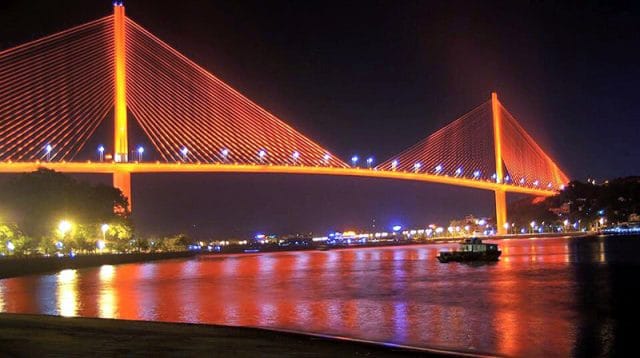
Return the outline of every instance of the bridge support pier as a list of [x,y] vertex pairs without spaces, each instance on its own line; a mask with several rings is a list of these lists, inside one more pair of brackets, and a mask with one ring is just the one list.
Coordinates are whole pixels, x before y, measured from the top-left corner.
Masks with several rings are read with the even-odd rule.
[[506,192],[503,190],[495,190],[495,197],[496,219],[496,231],[498,235],[506,235],[507,233],[506,222],[507,224],[507,213]]
[[118,171],[113,173],[113,186],[116,188],[121,190],[124,195],[128,200],[128,208],[130,212],[132,208],[131,185],[131,173],[122,171]]

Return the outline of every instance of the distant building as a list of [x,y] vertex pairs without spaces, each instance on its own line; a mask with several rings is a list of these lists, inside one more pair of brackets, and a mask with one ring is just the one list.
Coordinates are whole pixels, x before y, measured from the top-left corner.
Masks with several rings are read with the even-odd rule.
[[492,226],[491,220],[488,218],[477,218],[473,215],[469,214],[462,219],[456,220],[452,220],[450,223],[450,228],[452,228],[454,233],[483,233]]

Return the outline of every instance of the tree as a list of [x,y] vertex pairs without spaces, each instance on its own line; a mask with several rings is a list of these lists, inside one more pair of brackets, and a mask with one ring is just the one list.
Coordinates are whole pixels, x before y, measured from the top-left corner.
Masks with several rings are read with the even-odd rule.
[[[640,177],[627,177],[606,181],[599,185],[592,183],[585,183],[578,181],[572,181],[557,195],[539,201],[528,199],[524,199],[510,204],[508,211],[510,219],[522,225],[532,220],[562,221],[566,219],[573,223],[579,221],[587,225],[592,224],[604,217],[611,223],[628,221],[630,215],[640,213]],[[552,211],[564,204],[569,206],[569,212],[559,216]]]
[[[94,185],[76,180],[69,176],[50,170],[41,168],[34,172],[20,175],[0,186],[0,203],[26,235],[32,237],[49,237],[62,219],[72,220],[77,226],[94,225],[114,221],[125,224],[129,215],[128,202],[120,190],[103,184]],[[84,246],[81,239],[88,239],[87,235],[83,235],[78,241],[71,244],[80,247]]]
[[109,223],[109,228],[106,233],[106,247],[111,250],[119,252],[123,252],[130,251],[132,248],[131,241],[133,237],[133,229],[127,220],[121,220]]
[[16,225],[6,224],[0,224],[0,254],[5,255],[21,255],[35,253],[38,248],[38,241],[26,236],[18,229]]

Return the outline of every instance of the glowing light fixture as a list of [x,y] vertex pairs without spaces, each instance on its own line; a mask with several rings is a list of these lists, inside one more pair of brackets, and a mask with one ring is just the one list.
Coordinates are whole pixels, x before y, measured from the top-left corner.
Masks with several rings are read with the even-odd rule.
[[141,162],[142,162],[143,152],[144,154],[144,148],[141,146],[140,145],[137,149],[138,157],[138,161]]
[[100,145],[97,150],[98,150],[99,154],[99,158],[101,162],[102,161],[104,160],[104,155],[105,147],[102,145]]
[[47,161],[50,161],[51,157],[50,157],[52,150],[52,146],[49,144],[47,144],[45,148],[46,155],[47,159]]
[[59,232],[64,236],[65,235],[71,230],[72,226],[71,222],[67,220],[61,220],[59,223],[58,228]]
[[399,163],[398,164],[398,160],[393,160],[391,164],[392,171],[393,170],[395,171],[396,170]]

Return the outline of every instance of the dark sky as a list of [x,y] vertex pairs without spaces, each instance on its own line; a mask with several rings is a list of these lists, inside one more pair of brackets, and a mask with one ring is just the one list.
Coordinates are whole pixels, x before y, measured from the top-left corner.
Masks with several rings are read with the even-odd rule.
[[[510,1],[457,2],[401,1],[175,1],[125,0],[128,16],[276,115],[345,159],[356,153],[384,160],[424,137],[488,99],[494,89],[509,110],[572,178],[581,179],[591,176],[600,179],[639,174],[640,98],[640,11],[635,2],[590,2],[566,3]],[[436,185],[368,179],[256,175],[141,175],[134,177],[134,218],[142,233],[188,231],[199,237],[214,235],[247,235],[257,232],[313,231],[320,234],[332,229],[367,228],[375,218],[377,227],[387,228],[394,224],[424,225],[467,214],[492,215],[492,193]],[[7,48],[111,13],[111,1],[4,0],[0,2],[0,48]]]

